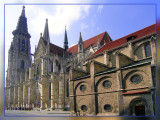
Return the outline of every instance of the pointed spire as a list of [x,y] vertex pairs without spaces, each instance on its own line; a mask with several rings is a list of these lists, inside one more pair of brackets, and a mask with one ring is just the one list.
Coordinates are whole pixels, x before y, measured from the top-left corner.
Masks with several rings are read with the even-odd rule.
[[81,31],[80,33],[79,42],[77,43],[82,43],[84,41],[82,40]]
[[50,42],[49,30],[48,23],[48,19],[46,19],[45,27],[44,30],[43,37],[45,41]]
[[25,17],[25,7],[24,5],[22,11],[21,16],[24,17]]
[[84,52],[84,44],[82,38],[81,33],[80,31],[80,35],[78,45],[78,52],[82,52],[80,53]]
[[66,24],[65,26],[65,30],[64,43],[64,49],[67,50],[68,48],[68,39],[67,35]]
[[15,30],[12,32],[14,36],[15,35],[21,33],[25,34],[26,36],[30,38],[31,37],[29,33],[28,32],[27,19],[25,16],[25,6],[23,6],[21,15],[20,15],[17,25],[16,30]]

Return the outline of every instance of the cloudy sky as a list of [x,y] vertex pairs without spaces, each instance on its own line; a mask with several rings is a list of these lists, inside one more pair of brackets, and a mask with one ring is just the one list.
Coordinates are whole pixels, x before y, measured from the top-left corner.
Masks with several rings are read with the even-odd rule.
[[[31,36],[30,43],[31,41],[31,52],[34,53],[35,47],[38,43],[40,37],[40,33],[44,32],[45,19],[48,18],[50,37],[50,41],[54,44],[59,45],[57,46],[63,47],[65,24],[67,27],[68,41],[70,46],[77,44],[79,39],[79,32],[81,32],[83,40],[86,40],[105,31],[107,31],[112,39],[115,40],[126,35],[141,29],[148,26],[156,23],[156,10],[155,5],[121,5],[105,4],[107,5],[101,4],[93,4],[95,5],[89,4],[68,5],[60,4],[62,5],[56,4],[40,4],[42,5],[36,4],[25,4],[26,15],[28,24],[28,30]],[[7,70],[8,60],[8,50],[10,46],[13,36],[12,31],[16,29],[17,23],[22,10],[22,4],[6,4],[5,7],[5,65]]]

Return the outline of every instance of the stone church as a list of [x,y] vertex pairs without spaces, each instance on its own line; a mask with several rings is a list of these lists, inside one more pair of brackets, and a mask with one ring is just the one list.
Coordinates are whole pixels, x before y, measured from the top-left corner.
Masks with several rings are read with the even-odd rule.
[[30,40],[31,36],[28,31],[27,19],[25,13],[25,7],[23,6],[22,12],[19,18],[16,29],[12,32],[13,38],[8,54],[8,66],[6,79],[5,96],[5,108],[29,108],[45,110],[53,110],[57,109],[66,110],[70,110],[70,115],[75,116],[96,116],[107,116],[130,115],[154,115],[155,97],[155,24],[121,38],[113,41],[106,31],[87,40],[83,41],[82,35],[80,32],[78,43],[72,47],[68,47],[69,40],[67,36],[67,31],[65,26],[64,33],[64,44],[63,48],[51,43],[49,32],[48,19],[46,21],[43,34],[41,32],[38,44],[33,55],[31,52]]
[[100,34],[85,41],[83,41],[81,33],[79,39],[78,44],[68,48],[68,40],[66,27],[64,34],[64,44],[63,48],[51,43],[49,33],[48,18],[46,21],[43,36],[41,32],[38,44],[33,55],[30,49],[31,49],[30,40],[31,36],[28,31],[27,23],[27,19],[25,15],[25,7],[23,6],[22,12],[19,18],[16,29],[12,33],[14,37],[9,50],[8,59],[8,67],[6,79],[5,98],[5,107],[7,108],[14,107],[12,108],[20,107],[45,109],[49,109],[53,110],[56,109],[69,110],[70,106],[69,101],[69,71],[71,67],[75,67],[82,68],[85,61],[96,51],[103,45],[111,40],[106,32]]
[[83,69],[71,68],[70,73],[69,80],[70,106],[70,111],[72,116],[77,116],[75,115],[84,116],[145,116],[153,116],[155,112],[155,65],[156,67],[155,59],[155,24],[150,26],[111,42],[107,43],[91,55],[86,61],[83,65]]

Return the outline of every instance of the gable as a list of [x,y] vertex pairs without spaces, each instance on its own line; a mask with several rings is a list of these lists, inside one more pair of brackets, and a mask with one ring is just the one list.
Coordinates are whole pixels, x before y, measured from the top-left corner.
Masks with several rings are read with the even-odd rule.
[[[101,44],[101,45],[105,43],[108,43],[112,41],[107,32],[104,32],[100,34],[89,39],[84,41],[84,49],[86,49],[90,47],[90,46],[94,47],[97,45],[98,39],[99,41]],[[68,52],[71,53],[75,54],[78,53],[78,44],[75,45],[67,49]]]
[[42,54],[44,54],[46,50],[44,42],[42,38],[40,38],[39,42],[34,54],[35,58],[42,56]]

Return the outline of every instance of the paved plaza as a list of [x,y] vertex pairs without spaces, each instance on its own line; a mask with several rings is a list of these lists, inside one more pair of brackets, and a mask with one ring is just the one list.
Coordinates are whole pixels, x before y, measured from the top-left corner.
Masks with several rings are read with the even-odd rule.
[[46,117],[51,116],[56,116],[54,117],[59,116],[70,116],[69,111],[62,111],[58,110],[52,111],[41,110],[43,111],[33,110],[29,111],[19,110],[5,110],[5,116],[13,116],[17,117],[26,116],[31,116],[31,117],[35,116],[39,117],[37,116],[48,116]]

